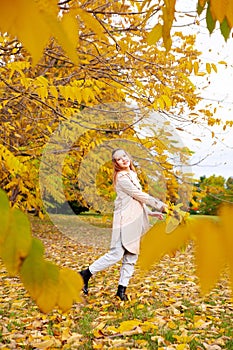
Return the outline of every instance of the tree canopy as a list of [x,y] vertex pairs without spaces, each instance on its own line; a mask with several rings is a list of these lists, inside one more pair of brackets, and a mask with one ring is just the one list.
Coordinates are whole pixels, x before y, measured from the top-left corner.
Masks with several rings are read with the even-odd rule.
[[[0,239],[1,245],[0,254],[11,276],[19,274],[26,288],[42,310],[46,312],[57,306],[66,311],[71,305],[73,300],[78,300],[82,283],[78,275],[69,270],[60,270],[56,265],[45,260],[43,245],[32,237],[27,218],[19,208],[25,211],[36,211],[42,218],[45,204],[51,202],[51,197],[57,202],[77,200],[97,210],[99,202],[92,198],[86,180],[87,170],[92,183],[97,182],[99,188],[91,193],[111,201],[113,197],[110,178],[111,173],[107,159],[102,156],[104,148],[109,156],[112,146],[124,143],[132,152],[137,150],[138,163],[145,162],[145,168],[137,168],[144,186],[150,191],[162,196],[161,183],[166,183],[165,200],[171,204],[167,222],[158,227],[159,235],[158,254],[151,257],[146,241],[141,255],[147,265],[147,257],[153,261],[166,252],[171,253],[189,239],[200,240],[201,244],[198,259],[203,290],[208,290],[220,273],[219,261],[226,255],[223,261],[232,266],[229,249],[232,241],[228,219],[230,208],[226,207],[222,212],[221,227],[215,229],[215,240],[212,246],[212,224],[202,222],[207,228],[206,239],[212,248],[212,253],[216,257],[216,248],[221,242],[221,251],[214,262],[214,274],[205,280],[208,266],[202,260],[205,243],[199,236],[200,226],[193,225],[193,233],[183,224],[186,218],[177,201],[190,195],[192,188],[192,174],[184,174],[182,166],[188,164],[191,151],[178,142],[176,130],[182,130],[181,123],[196,123],[199,117],[214,125],[213,113],[208,109],[195,110],[200,99],[191,80],[191,75],[205,76],[218,67],[209,62],[204,72],[200,67],[200,53],[194,47],[195,35],[184,36],[181,31],[170,34],[175,15],[175,1],[153,2],[146,0],[142,2],[104,2],[100,0],[91,2],[63,1],[57,2],[53,0],[48,3],[41,0],[13,0],[1,3],[0,22],[0,161],[0,175],[1,187],[7,194],[0,192],[3,223]],[[231,3],[227,0],[227,12],[213,1],[198,2],[198,14],[207,7],[206,19],[210,33],[217,21],[221,23],[222,34],[227,38],[231,27]],[[219,231],[224,231],[226,241],[220,242]],[[169,216],[175,209],[179,219]],[[149,178],[149,171],[154,168],[153,177]],[[172,228],[166,231],[165,226],[168,222]],[[154,226],[148,236],[158,229]],[[173,121],[177,122],[176,127],[171,126]],[[64,294],[68,288],[69,292],[64,299]],[[156,119],[151,119],[155,111]],[[98,169],[96,174],[95,161]],[[35,271],[35,265],[40,267]]]
[[[0,69],[1,105],[1,146],[0,153],[2,161],[0,170],[1,187],[7,191],[12,205],[31,211],[35,210],[41,213],[42,205],[38,188],[38,176],[40,157],[47,142],[60,125],[68,121],[85,109],[104,103],[135,101],[139,106],[157,111],[169,120],[178,122],[178,129],[182,130],[179,123],[195,123],[198,116],[213,123],[212,113],[209,109],[197,111],[195,107],[200,99],[190,78],[190,74],[208,75],[211,70],[217,70],[215,64],[207,64],[205,72],[200,70],[199,59],[200,54],[194,47],[195,35],[184,36],[181,32],[176,32],[173,37],[174,44],[167,50],[159,39],[155,40],[157,28],[151,30],[154,21],[163,19],[163,42],[167,42],[174,13],[174,3],[166,2],[163,7],[160,3],[152,4],[147,0],[142,3],[124,2],[103,3],[99,2],[78,3],[74,1],[59,2],[51,1],[49,5],[41,1],[32,1],[5,2],[1,12],[0,28],[2,32],[0,42],[1,65]],[[98,130],[84,133],[77,147],[86,148],[83,155],[96,144],[105,142],[106,132],[99,133],[101,128],[105,130],[107,125],[98,128]],[[167,163],[165,133],[163,134],[163,147],[159,147],[154,135],[153,143],[157,143],[157,151],[163,164]],[[70,167],[74,170],[74,158],[78,159],[81,153],[75,152],[69,159],[70,166],[64,167],[64,172],[70,172]],[[118,125],[113,126],[111,135],[119,133],[122,127]],[[65,179],[71,175],[64,173]],[[68,199],[74,198],[71,193]],[[184,158],[188,154],[186,149]]]

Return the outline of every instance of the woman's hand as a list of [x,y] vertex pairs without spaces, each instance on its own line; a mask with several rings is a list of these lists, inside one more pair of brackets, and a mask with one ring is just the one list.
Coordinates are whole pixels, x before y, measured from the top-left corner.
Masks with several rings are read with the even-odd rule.
[[159,219],[159,220],[163,220],[164,216],[163,213],[155,211],[151,211],[149,215],[153,217],[155,217]]
[[167,213],[167,212],[169,208],[169,206],[168,205],[164,203],[163,208],[160,210],[163,212]]

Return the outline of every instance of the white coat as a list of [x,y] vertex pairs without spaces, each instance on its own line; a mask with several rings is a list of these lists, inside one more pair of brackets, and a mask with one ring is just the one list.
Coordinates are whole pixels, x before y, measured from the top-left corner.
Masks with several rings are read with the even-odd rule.
[[122,171],[117,174],[116,186],[115,191],[116,189],[117,196],[114,204],[113,225],[112,233],[111,248],[115,247],[116,244],[120,238],[124,248],[131,253],[135,254],[139,254],[140,242],[141,237],[149,228],[148,213],[151,211],[146,206],[146,204],[159,210],[160,210],[164,207],[164,203],[157,199],[142,191],[137,175],[134,171],[130,170],[130,172]]

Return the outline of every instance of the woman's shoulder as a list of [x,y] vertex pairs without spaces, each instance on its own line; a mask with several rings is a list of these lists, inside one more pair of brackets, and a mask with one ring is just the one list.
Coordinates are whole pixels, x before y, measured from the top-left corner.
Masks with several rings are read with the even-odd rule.
[[117,174],[117,179],[121,179],[126,177],[129,176],[129,172],[127,171],[121,170],[123,171],[119,171]]
[[135,172],[130,170],[130,172],[128,171],[120,171],[117,175],[117,179],[115,180],[119,183],[125,182],[125,181],[129,182],[133,182],[136,178],[137,175],[135,176],[136,173]]
[[136,171],[132,170],[130,170],[130,175],[134,177],[137,177],[137,175]]

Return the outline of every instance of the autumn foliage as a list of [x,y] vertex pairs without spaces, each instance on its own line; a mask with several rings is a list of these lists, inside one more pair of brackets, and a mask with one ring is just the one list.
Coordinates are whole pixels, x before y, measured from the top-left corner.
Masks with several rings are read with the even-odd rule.
[[[90,197],[88,186],[83,190],[86,180],[83,163],[95,179],[94,160],[99,162],[98,183],[98,196],[111,201],[114,196],[111,185],[109,165],[99,150],[107,149],[108,161],[112,146],[111,142],[129,142],[129,151],[137,145],[139,164],[150,156],[150,164],[156,164],[157,185],[148,179],[150,167],[138,170],[145,189],[161,194],[161,183],[167,183],[166,201],[179,202],[183,195],[192,191],[192,174],[182,174],[171,159],[178,157],[181,164],[187,164],[191,152],[185,147],[176,143],[175,130],[183,131],[179,124],[185,121],[193,123],[200,117],[210,125],[215,123],[212,112],[207,109],[195,110],[200,99],[191,80],[191,74],[204,77],[212,71],[217,72],[216,64],[208,63],[203,71],[199,59],[200,54],[194,47],[195,35],[186,36],[177,31],[170,37],[175,14],[175,1],[166,0],[163,5],[149,1],[137,2],[87,2],[67,1],[63,2],[49,1],[13,0],[1,3],[0,22],[0,92],[0,174],[1,188],[6,192],[1,192],[1,214],[2,219],[1,242],[1,256],[11,276],[19,274],[22,281],[32,297],[43,311],[47,312],[56,306],[66,311],[77,299],[82,285],[78,275],[69,270],[61,269],[44,259],[44,248],[40,241],[32,238],[29,223],[23,211],[35,212],[42,218],[50,202],[77,201],[98,211],[107,209],[99,206],[100,202]],[[203,284],[209,266],[203,265],[204,243],[194,227],[191,237],[181,219],[173,223],[174,229],[165,230],[165,225],[153,227],[152,231],[159,229],[167,244],[159,246],[158,256],[179,248],[178,243],[182,244],[191,238],[200,243],[201,247],[197,261],[200,267],[200,279]],[[231,209],[223,209],[220,226],[214,230],[215,243],[211,243],[212,224],[203,222],[207,233],[206,240],[215,255],[219,240],[222,245],[215,262],[214,279],[218,274],[218,264],[224,254],[231,269],[232,263],[228,249],[232,245],[227,217]],[[207,8],[207,26],[210,32],[219,20],[224,38],[228,38],[232,24],[232,6],[229,0],[226,7],[216,5],[216,1],[198,1],[198,13],[203,12]],[[117,107],[118,117],[107,119],[103,111],[96,108],[111,106],[115,103],[125,106],[132,103],[137,106],[130,110],[130,119],[125,112]],[[151,129],[150,114],[152,110],[164,118],[161,126]],[[204,291],[211,287],[212,279],[207,278],[203,285]],[[175,245],[170,245],[177,234],[179,238]],[[141,252],[143,260],[147,255],[147,248]],[[101,155],[88,162],[93,153]],[[174,120],[177,127],[169,129]]]
[[[89,123],[95,123],[95,115],[91,119],[92,107],[101,104],[111,104],[115,102],[135,101],[139,105],[158,112],[166,118],[168,122],[179,121],[194,122],[198,116],[213,120],[210,110],[195,111],[199,98],[190,79],[190,74],[204,76],[218,69],[214,64],[208,64],[204,72],[200,65],[199,54],[194,48],[195,37],[176,32],[173,37],[177,44],[166,51],[160,41],[154,41],[155,29],[147,29],[147,25],[151,28],[150,19],[161,15],[163,19],[162,35],[165,46],[169,46],[170,29],[173,21],[175,6],[175,2],[167,2],[160,13],[158,5],[145,2],[141,4],[125,3],[109,3],[103,6],[93,3],[83,4],[71,1],[57,5],[56,0],[46,4],[42,1],[32,1],[5,2],[0,15],[1,43],[0,49],[2,64],[0,68],[1,104],[1,142],[0,149],[1,165],[0,169],[1,187],[7,191],[12,206],[42,214],[43,208],[38,184],[41,155],[46,144],[54,132],[58,132],[61,125],[79,117],[83,110],[90,108]],[[82,199],[71,189],[76,178],[75,169],[79,169],[79,164],[87,153],[107,140],[114,139],[124,129],[122,138],[132,136],[135,142],[138,136],[134,126],[117,124],[111,126],[111,133],[104,132],[109,125],[99,123],[98,127],[85,124],[85,132],[82,125],[75,130],[83,136],[78,140],[73,139],[72,153],[63,169],[64,180],[69,188],[68,200]],[[174,172],[166,154],[170,142],[168,133],[163,133],[162,145],[158,140],[162,131],[143,143],[151,150],[155,147],[158,154],[157,160],[166,172],[165,176],[170,184],[171,196],[176,183]],[[67,143],[67,135],[63,134],[60,141]],[[182,150],[184,156],[188,159],[188,150]],[[52,192],[54,187],[51,183],[47,191]]]

